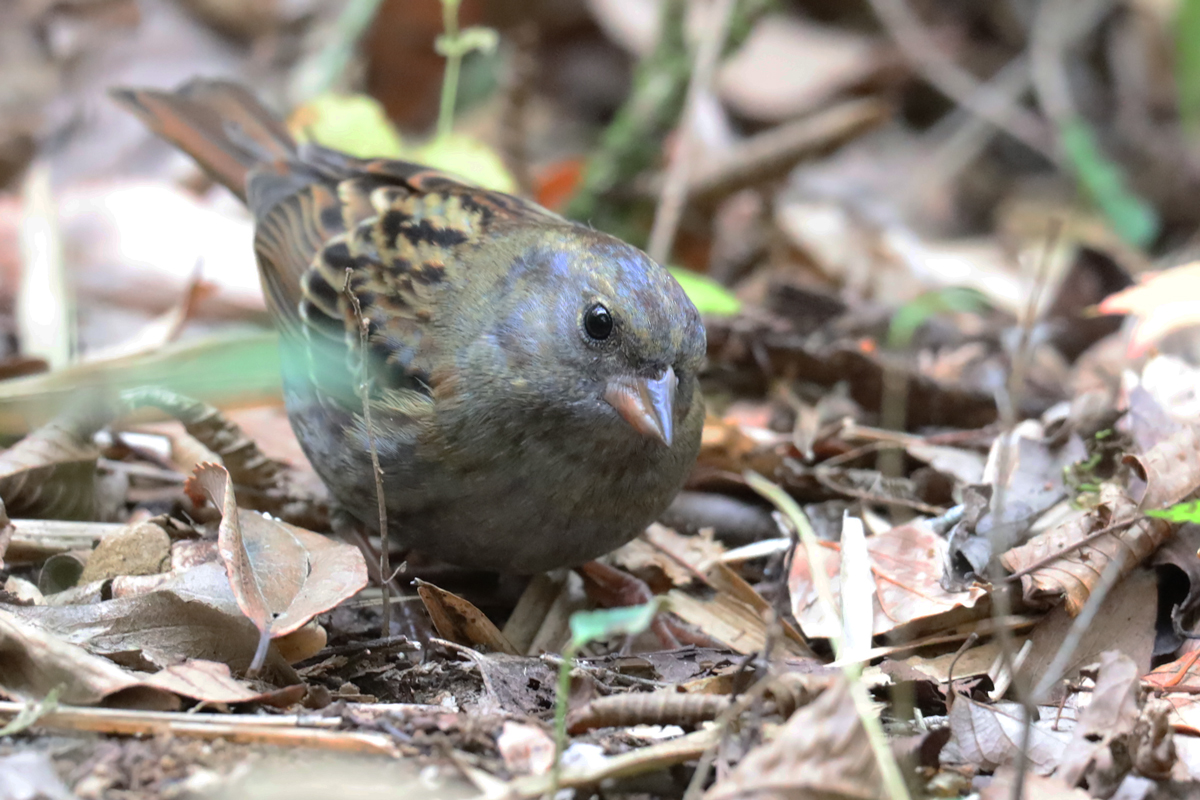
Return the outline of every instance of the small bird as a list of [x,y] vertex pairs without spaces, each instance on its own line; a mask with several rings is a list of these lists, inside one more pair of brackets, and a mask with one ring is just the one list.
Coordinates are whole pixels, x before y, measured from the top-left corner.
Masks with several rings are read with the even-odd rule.
[[[698,454],[705,409],[697,381],[705,350],[705,332],[697,310],[668,271],[636,248],[516,197],[478,187],[458,177],[404,161],[360,159],[312,144],[297,144],[283,125],[243,86],[227,81],[193,80],[177,90],[118,89],[112,95],[246,202],[256,221],[254,244],[268,310],[280,332],[285,403],[298,440],[337,504],[370,528],[379,528],[376,485],[369,447],[373,437],[381,467],[390,536],[400,544],[457,565],[523,575],[583,563],[628,542],[658,516],[680,489]],[[365,377],[371,424],[368,431],[360,387]],[[360,323],[367,325],[367,346],[360,346]]]

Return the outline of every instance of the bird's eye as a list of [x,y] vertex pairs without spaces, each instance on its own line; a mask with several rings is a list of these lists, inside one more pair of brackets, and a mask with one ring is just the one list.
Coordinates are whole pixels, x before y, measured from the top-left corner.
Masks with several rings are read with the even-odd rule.
[[583,325],[588,336],[595,340],[601,341],[609,338],[613,330],[614,325],[612,316],[606,307],[600,304],[595,304],[585,311]]

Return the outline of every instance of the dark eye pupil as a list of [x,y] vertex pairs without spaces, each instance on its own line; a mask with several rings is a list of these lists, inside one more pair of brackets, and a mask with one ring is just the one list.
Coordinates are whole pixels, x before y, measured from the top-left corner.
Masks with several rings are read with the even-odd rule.
[[611,335],[613,328],[613,320],[607,308],[600,304],[590,307],[585,314],[584,323],[585,330],[590,337],[597,340],[607,339]]

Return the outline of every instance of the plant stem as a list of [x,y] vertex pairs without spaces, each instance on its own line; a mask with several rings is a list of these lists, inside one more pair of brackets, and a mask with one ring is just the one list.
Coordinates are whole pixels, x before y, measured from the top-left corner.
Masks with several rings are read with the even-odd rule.
[[566,722],[571,666],[577,650],[572,642],[564,649],[559,670],[555,712],[555,757],[552,769],[550,799],[557,795],[561,779],[562,759],[566,743]]
[[[463,55],[459,48],[451,46],[446,54],[446,65],[443,80],[437,127],[437,137],[442,140],[452,132],[461,64]],[[458,11],[461,0],[441,0],[443,11],[444,41],[455,42],[459,36],[458,19]]]

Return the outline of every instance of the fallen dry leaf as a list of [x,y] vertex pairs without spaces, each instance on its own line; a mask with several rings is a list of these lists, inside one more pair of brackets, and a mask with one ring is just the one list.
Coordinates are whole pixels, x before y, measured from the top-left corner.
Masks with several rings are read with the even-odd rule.
[[1142,274],[1139,285],[1112,294],[1098,305],[1098,310],[1105,314],[1127,314],[1139,318],[1129,339],[1129,357],[1136,357],[1145,353],[1149,347],[1173,331],[1200,324],[1200,303],[1196,299],[1200,294],[1200,262],[1194,262],[1165,271]]
[[0,455],[0,495],[10,516],[17,517],[48,517],[57,519],[84,520],[95,516],[95,474],[98,452],[90,442],[91,422],[68,417],[51,422],[32,432]]
[[[770,15],[759,22],[738,52],[723,65],[718,73],[717,87],[721,98],[739,113],[757,120],[782,121],[816,109],[832,96],[865,80],[879,69],[880,63],[877,42],[873,38],[843,29],[815,23],[796,16]],[[778,64],[799,63],[800,59],[807,65],[805,69],[776,69]]]
[[1101,663],[1089,701],[1078,715],[1072,739],[1065,752],[1057,775],[1072,787],[1088,776],[1088,787],[1095,789],[1104,783],[1114,790],[1131,768],[1129,739],[1139,718],[1140,706],[1138,666],[1134,661],[1116,651],[1107,651],[1101,655]]
[[[947,545],[944,539],[921,523],[895,527],[885,533],[866,539],[872,572],[876,585],[874,635],[884,635],[919,621],[921,625],[906,629],[906,634],[919,635],[918,630],[937,628],[939,616],[966,609],[972,609],[985,592],[981,586],[973,583],[965,592],[948,592],[939,584]],[[799,546],[793,558],[789,582],[793,613],[806,636],[817,638],[829,638],[840,633],[838,621],[828,618],[818,600],[805,549]],[[837,603],[840,596],[840,551],[835,544],[822,544],[826,550],[825,567]]]
[[127,670],[102,657],[91,654],[81,647],[62,640],[0,609],[0,690],[13,697],[25,700],[40,700],[53,689],[60,688],[60,699],[67,704],[90,705],[106,700],[110,705],[171,710],[179,707],[178,695],[204,701],[225,703],[251,701],[262,695],[232,677],[226,665],[194,660],[148,675]]
[[696,567],[719,559],[726,551],[725,545],[714,539],[711,530],[706,529],[696,536],[683,535],[659,523],[652,523],[643,534],[612,553],[610,557],[617,566],[641,578],[652,586],[661,583],[656,577],[664,578],[673,586],[686,586],[701,578]]
[[[1074,681],[1081,669],[1097,662],[1104,651],[1117,650],[1133,661],[1141,671],[1149,671],[1156,644],[1156,626],[1157,604],[1144,602],[1147,597],[1157,596],[1159,590],[1159,575],[1153,570],[1141,566],[1121,579],[1104,598],[1097,611],[1094,623],[1077,639],[1072,658],[1065,666],[1063,678]],[[1074,618],[1061,602],[1037,623],[1030,638],[1031,649],[1021,669],[1031,686],[1040,683],[1066,639],[1073,634]]]
[[[1023,734],[1022,708],[1016,703],[981,704],[965,696],[957,696],[948,714],[952,736],[943,753],[943,763],[968,764],[986,771],[992,771],[1015,762]],[[1039,721],[1032,724],[1027,754],[1031,770],[1038,775],[1048,775],[1058,767],[1072,734],[1053,730],[1048,724]]]
[[239,608],[261,633],[260,644],[249,669],[253,674],[261,667],[266,655],[273,615],[262,585],[275,576],[277,569],[286,584],[293,585],[303,577],[302,567],[303,553],[294,537],[287,536],[279,537],[278,548],[263,548],[262,552],[270,554],[270,563],[260,563],[257,572],[244,538],[230,475],[225,468],[214,463],[199,466],[188,485],[188,492],[198,504],[201,492],[220,510],[222,519],[218,531],[218,551]]
[[433,584],[418,579],[416,583],[418,593],[440,636],[450,641],[469,647],[482,646],[492,651],[513,655],[521,655],[491,620],[470,602],[455,594],[441,589]]
[[765,800],[778,800],[805,796],[837,798],[875,798],[881,796],[883,789],[877,762],[845,681],[835,681],[813,702],[795,712],[773,740],[758,747],[746,755],[728,775],[705,793],[705,800],[732,800],[751,796]]
[[[259,635],[251,622],[240,613],[222,566],[214,561],[174,575],[148,593],[82,605],[10,607],[10,613],[67,643],[81,646],[92,653],[101,655],[130,654],[158,667],[172,666],[192,659],[215,661],[228,665],[238,672],[247,671],[256,649]],[[272,648],[268,653],[264,678],[280,685],[296,682],[295,674]]]
[[206,465],[197,470],[191,492],[204,492],[222,511],[218,548],[240,609],[265,635],[280,636],[301,627],[317,614],[327,611],[363,588],[368,580],[366,563],[360,551],[355,547],[254,512],[237,510],[229,473],[218,465]]
[[1082,609],[1108,563],[1114,558],[1122,558],[1121,574],[1126,574],[1157,549],[1171,533],[1173,527],[1163,519],[1144,518],[1123,530],[1115,530],[1080,545],[1089,536],[1114,523],[1135,518],[1141,511],[1120,486],[1110,482],[1102,485],[1099,505],[1091,512],[1036,536],[1028,542],[1001,555],[1001,563],[1013,573],[1027,569],[1059,553],[1063,555],[1021,577],[1024,596],[1031,602],[1053,600],[1065,595],[1067,608],[1073,617]]

